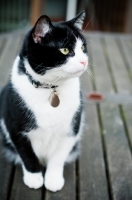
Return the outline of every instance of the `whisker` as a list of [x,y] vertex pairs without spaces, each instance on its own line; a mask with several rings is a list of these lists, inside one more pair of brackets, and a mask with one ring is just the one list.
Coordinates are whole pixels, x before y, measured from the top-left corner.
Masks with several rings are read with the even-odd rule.
[[35,69],[39,69],[37,68],[43,65],[43,64],[42,62],[41,64],[34,68]]
[[63,75],[62,73],[53,84],[54,86],[56,82],[60,80],[60,78],[64,78],[66,75],[63,71]]
[[67,37],[63,40],[62,45],[63,47],[65,42],[65,41],[67,38]]
[[89,74],[93,81],[96,87],[96,83],[95,78],[91,71],[87,68],[87,70],[86,70],[88,74]]
[[97,67],[91,63],[89,64],[88,65],[89,68],[93,67]]
[[84,32],[93,18],[93,15],[85,27],[83,31],[83,34]]
[[[95,46],[96,46],[96,36],[94,41],[90,39],[89,38],[90,34],[87,38],[87,41],[91,43]],[[92,36],[92,35],[91,34],[91,36]]]
[[55,66],[61,62],[59,61],[55,63]]
[[39,65],[33,62],[30,63],[33,64],[37,66]]
[[87,68],[87,72],[90,73],[90,74],[93,78],[95,81],[95,78],[93,74],[89,68]]
[[[70,40],[72,35],[73,34],[76,39],[75,33],[74,35],[73,31],[71,31],[69,38],[65,44],[64,45],[65,47]],[[67,36],[67,38],[68,38],[68,37]]]
[[89,61],[92,60],[92,57],[88,56],[88,59]]
[[37,73],[45,72],[43,67],[42,69],[40,69]]

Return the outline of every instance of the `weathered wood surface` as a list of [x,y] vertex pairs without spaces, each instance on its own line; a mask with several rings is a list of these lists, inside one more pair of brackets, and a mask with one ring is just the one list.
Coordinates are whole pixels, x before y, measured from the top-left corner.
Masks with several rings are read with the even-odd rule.
[[[123,199],[132,199],[132,192],[131,188],[132,182],[132,166],[130,148],[128,143],[128,139],[126,136],[126,132],[123,121],[120,106],[105,103],[100,105],[99,109],[102,126],[102,132],[104,140],[105,145],[106,159],[108,170],[108,176],[110,191],[110,196],[114,199],[120,200]],[[131,83],[126,69],[121,58],[119,50],[116,43],[116,39],[106,36],[100,40],[100,38],[94,39],[94,43],[95,44],[91,43],[92,55],[93,59],[93,66],[95,74],[95,78],[97,82],[97,90],[110,93],[114,90],[115,92],[119,91],[119,92],[124,94],[128,94]],[[97,54],[97,47],[99,49],[101,48],[104,53],[102,55],[99,50]],[[102,66],[94,64],[95,60],[96,64],[100,62],[102,59]],[[104,74],[100,82],[100,77]],[[108,77],[112,80],[108,82]],[[92,36],[89,39],[93,40]],[[108,69],[106,72],[106,68]],[[106,60],[106,62],[103,61]],[[105,74],[104,72],[105,69]],[[103,83],[102,81],[103,78]]]
[[[96,85],[92,80],[87,72],[82,76],[81,80],[83,93],[85,117],[84,132],[81,144],[81,154],[78,161],[70,165],[65,166],[65,171],[64,175],[66,180],[64,188],[60,192],[54,193],[46,191],[44,187],[38,190],[31,190],[24,185],[22,179],[22,171],[20,166],[14,166],[6,161],[3,157],[2,152],[2,146],[0,140],[0,200],[24,200],[28,199],[39,200],[89,200],[128,200],[132,199],[132,160],[131,156],[132,148],[132,36],[128,36],[117,34],[100,34],[88,33],[86,34],[88,45],[89,57],[90,63],[89,61],[90,68],[96,80]],[[0,88],[2,88],[8,79],[14,59],[18,53],[22,42],[23,35],[22,31],[14,34],[9,34],[0,36]],[[87,99],[87,94],[93,90],[101,92],[107,97],[103,102],[99,103],[94,102]]]

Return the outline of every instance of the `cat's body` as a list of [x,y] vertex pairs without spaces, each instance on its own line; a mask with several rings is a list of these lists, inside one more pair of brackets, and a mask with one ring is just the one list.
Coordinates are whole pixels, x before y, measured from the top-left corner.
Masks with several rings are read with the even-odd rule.
[[[44,183],[47,189],[54,191],[60,190],[64,186],[63,170],[65,162],[73,161],[77,157],[78,153],[77,147],[81,136],[82,124],[82,102],[80,90],[79,76],[86,70],[87,64],[87,60],[86,49],[82,51],[82,46],[86,45],[84,39],[75,23],[82,24],[82,18],[84,18],[84,12],[74,20],[74,25],[61,23],[53,26],[47,17],[41,17],[36,24],[34,29],[27,34],[24,44],[19,56],[15,60],[12,71],[10,81],[0,94],[0,127],[3,134],[4,142],[7,148],[7,154],[10,160],[21,163],[22,165],[24,176],[24,183],[30,187],[35,189],[41,187],[43,183],[43,177],[40,168],[40,163],[47,166],[46,175],[45,173]],[[59,96],[60,104],[56,107],[52,107],[49,98],[55,92]],[[50,88],[33,87],[37,80],[40,83],[46,83]],[[63,51],[63,47],[69,51],[66,55]],[[63,36],[66,32],[70,37]],[[57,35],[58,30],[62,31],[61,33]],[[59,48],[63,53],[58,52]]]

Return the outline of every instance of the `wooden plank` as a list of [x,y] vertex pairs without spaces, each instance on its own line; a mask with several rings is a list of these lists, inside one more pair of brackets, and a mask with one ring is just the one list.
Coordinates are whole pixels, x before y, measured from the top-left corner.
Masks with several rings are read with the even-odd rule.
[[[107,82],[104,84],[104,76],[105,78],[106,74],[109,74],[109,69],[108,69],[106,60],[104,56],[104,53],[101,47],[100,42],[98,39],[98,37],[92,36],[93,37],[88,37],[87,39],[88,43],[88,50],[90,50],[90,46],[89,44],[91,44],[94,49],[94,55],[93,52],[91,52],[90,59],[92,59],[92,64],[91,64],[93,69],[94,71],[94,74],[96,78],[96,83],[100,82],[100,83],[97,88],[99,92],[105,92],[109,90],[109,93],[114,94],[114,90],[111,86],[112,82],[111,84],[111,79],[109,75],[107,77]],[[93,56],[94,58],[96,55],[96,59],[93,60]],[[100,85],[104,85],[104,86],[105,87],[101,87]],[[96,70],[94,70],[95,69],[96,67]]]
[[4,37],[0,38],[0,59],[1,57],[1,56],[7,41],[5,37],[3,36]]
[[22,179],[23,177],[22,170],[20,166],[17,166],[16,169],[14,177],[14,182],[13,180],[12,186],[10,200],[30,200],[28,199],[37,200],[41,200],[42,198],[42,189],[45,189],[43,188],[36,190],[30,189],[24,184]]
[[[106,152],[108,169],[108,178],[110,182],[111,194],[111,198],[115,200],[124,200],[122,199],[128,200],[132,199],[132,192],[131,188],[132,182],[132,164],[130,151],[123,123],[118,106],[117,106],[113,104],[102,103],[99,108],[100,114],[99,112],[101,122],[102,124],[102,129],[104,141],[104,144]],[[108,45],[107,46],[107,50],[104,46],[104,54],[101,55],[100,52],[104,43],[103,44],[97,36],[96,41],[96,47],[91,43],[92,56],[93,60],[93,64],[98,63],[98,61],[96,60],[102,59],[102,64],[103,67],[99,70],[96,68],[100,67],[97,64],[94,68],[94,71],[96,75],[97,89],[99,88],[100,89],[107,93],[112,91],[112,83],[107,87],[107,91],[105,84],[107,84],[109,73],[105,71],[105,76],[103,76],[104,72],[104,68],[108,67],[109,69],[109,64],[114,63],[112,69],[118,65],[119,68],[119,62],[118,57],[119,53],[115,50],[114,49],[115,45],[114,42],[115,42],[111,37],[107,43],[109,43],[110,47]],[[107,51],[109,52],[110,51],[111,48],[112,55],[113,55],[109,63],[104,62],[103,60],[109,61],[108,60],[107,55]],[[127,74],[124,68],[122,63],[121,72],[122,73],[124,72],[125,76],[127,76]],[[102,77],[103,81],[103,82],[98,79],[98,76]],[[127,86],[126,79],[124,82],[122,83]],[[125,92],[127,91],[119,89],[123,93],[127,93]],[[98,55],[96,49],[96,48],[99,48]],[[121,77],[117,76],[116,74],[116,79]],[[119,82],[122,80],[115,80]],[[91,35],[90,39],[93,39]],[[130,83],[129,80],[128,83]]]
[[96,106],[94,105],[85,104],[84,111],[85,109],[85,123],[84,134],[82,140],[81,155],[79,161],[80,161],[79,165],[80,169],[80,200],[86,200],[88,199],[95,200],[99,199],[104,200],[109,200],[107,181],[105,170],[104,158],[103,157],[102,147],[100,135],[100,130],[97,115]]
[[104,103],[104,102],[107,103],[113,103],[119,105],[132,105],[132,95],[125,95],[117,93],[115,94],[103,93],[104,97],[104,100],[102,101],[90,99],[88,98],[86,101],[91,104]]
[[75,200],[76,198],[76,185],[75,180],[76,182],[75,173],[75,164],[73,163],[74,164],[69,164],[65,166],[64,173],[65,180],[65,184],[61,191],[59,191],[55,193],[48,191],[46,191],[46,195],[45,199],[48,200],[68,200],[70,199]]
[[124,53],[125,58],[126,56],[127,62],[131,71],[132,73],[132,36],[131,39],[126,37],[126,38],[123,39],[119,37],[119,41],[121,45],[122,50]]
[[[113,70],[113,75],[116,77],[117,77],[117,75],[117,73],[120,78],[120,81],[116,80],[118,79],[116,78],[115,81],[117,89],[120,93],[125,93],[122,91],[127,91],[127,93],[132,94],[132,84],[129,79],[128,73],[129,73],[126,68],[127,62],[129,66],[128,67],[130,70],[131,66],[132,57],[130,54],[132,50],[132,43],[130,39],[122,39],[121,41],[123,45],[121,46],[120,47],[119,43],[111,43],[111,39],[110,42],[108,38],[106,39],[107,41],[108,55],[110,59],[111,61],[112,59],[111,66]],[[122,113],[124,116],[124,121],[126,118],[126,121],[128,132],[130,138],[131,146],[132,144],[132,137],[131,120],[131,115],[130,110],[132,110],[132,106],[131,105],[127,106],[123,105],[122,108],[123,113]],[[117,56],[113,58],[113,52],[114,50],[115,55],[117,55]],[[117,59],[118,61],[118,67],[116,64],[115,66],[116,60]],[[122,85],[122,80],[125,83],[123,84]],[[120,52],[120,48],[122,47],[122,49]],[[123,60],[123,58],[125,59],[127,60]],[[114,49],[112,52],[113,47]],[[125,63],[126,61],[126,65]]]
[[20,35],[13,35],[9,37],[7,37],[7,42],[0,59],[0,72],[1,70],[0,77],[0,85],[4,85],[7,81],[9,77],[10,71],[13,64],[14,60],[16,56],[19,53],[22,37],[21,33]]
[[[8,198],[8,193],[10,189],[10,184],[13,170],[13,166],[12,164],[7,162],[3,156],[3,150],[1,138],[0,139],[0,199],[2,199],[3,200]],[[1,64],[2,56],[5,50],[4,48],[9,46],[8,45],[7,38],[3,36],[4,37],[0,37],[0,62]],[[3,72],[1,68],[0,69],[0,77]],[[7,57],[6,58],[7,60]]]
[[[89,75],[85,71],[85,73],[81,78],[81,82],[83,94],[83,97],[85,101],[84,110],[85,116],[85,120],[84,133],[82,138],[81,147],[81,155],[79,159],[79,173],[80,175],[79,180],[80,186],[79,190],[80,194],[80,200],[85,200],[89,199],[94,200],[100,199],[103,200],[103,199],[107,200],[109,199],[106,172],[105,173],[106,167],[104,161],[104,159],[102,143],[98,118],[96,107],[95,105],[91,105],[87,103],[87,99],[86,97],[89,91],[93,90],[92,89],[91,79]],[[88,56],[91,58],[91,55]]]
[[13,168],[13,166],[10,162],[10,164],[7,162],[3,156],[2,151],[3,153],[3,150],[1,138],[0,139],[0,199],[2,200],[6,200],[8,196],[8,193],[10,188],[10,184]]
[[125,131],[121,117],[118,108],[116,107],[118,106],[105,104],[101,106],[101,114],[103,126],[104,131],[103,131],[105,139],[106,144],[106,148],[108,160],[110,177],[111,185],[112,189],[113,197],[114,200],[119,200],[123,199],[128,200],[132,199],[132,192],[131,188],[132,182],[132,167],[131,156],[130,151],[128,146],[128,142],[125,135]]
[[[16,55],[19,42],[20,42],[20,36],[17,37],[15,41],[15,39],[14,37],[10,37],[10,39],[5,37],[0,37],[0,48],[1,52],[0,59],[0,87],[2,87],[7,80],[7,76],[9,75],[9,68],[11,68],[11,66]],[[2,154],[3,150],[1,138],[0,140],[0,177],[0,183],[1,187],[0,194],[0,199],[6,200],[8,197],[12,182],[13,174],[14,169],[12,164],[7,162],[4,158]],[[14,42],[16,41],[16,45],[14,45]]]
[[[132,182],[131,171],[132,168],[130,151],[125,133],[125,131],[118,106],[111,104],[101,104],[101,116],[107,156],[107,160],[109,169],[109,173],[111,184],[113,199],[126,200],[130,200],[132,197],[131,186]],[[86,116],[86,122],[89,122],[89,130],[87,126],[85,128],[85,132],[82,142],[82,153],[79,162],[80,178],[79,176],[80,184],[80,199],[86,199],[91,198],[92,200],[97,199],[108,199],[107,183],[105,173],[105,168],[103,158],[102,147],[101,140],[99,132],[100,131],[96,109],[95,105],[88,105],[87,102],[85,106]],[[114,92],[109,74],[109,70],[102,49],[101,43],[97,36],[97,39],[94,45],[91,43],[94,68],[96,79],[97,85],[97,89],[103,92],[112,93]],[[15,173],[14,180],[11,195],[11,200],[18,199],[22,199],[26,198],[30,199],[41,199],[42,195],[41,190],[36,191],[28,189],[22,182],[22,174],[21,170],[18,166]],[[76,197],[75,193],[76,189],[75,179],[75,168],[74,164],[72,165],[68,165],[65,170],[66,184],[62,191],[56,193],[46,192],[46,199],[64,199],[68,194],[68,199],[75,199]],[[9,187],[10,187],[10,181],[12,166],[7,164],[0,156],[0,166],[2,170],[0,172],[0,185],[3,185],[2,190],[0,190],[0,199],[7,199]],[[89,81],[86,77],[83,79],[85,86],[83,96],[86,97],[86,93],[92,89],[92,85],[91,87]],[[3,59],[3,54],[7,55],[4,50],[0,58],[4,60],[2,61],[8,62],[7,69],[9,69],[9,61]],[[128,117],[129,125],[131,122],[131,113],[129,108],[127,106],[127,114],[129,110],[129,119]],[[123,93],[128,82],[125,80],[124,89],[121,90],[121,85],[119,88],[122,94]],[[8,41],[5,48],[8,49],[7,46],[11,48],[11,42]],[[12,55],[16,55],[11,51],[10,60],[13,60]],[[115,81],[118,89],[118,85],[120,82]],[[124,73],[126,78],[128,77],[127,72]],[[129,95],[132,90],[128,90]],[[114,63],[118,62],[115,59]],[[103,73],[105,76],[102,77]],[[129,88],[131,89],[129,84]]]
[[113,73],[113,74],[115,81],[118,92],[125,94],[129,94],[132,93],[132,87],[131,82],[129,78],[128,73],[126,69],[124,61],[121,55],[116,42],[114,41],[116,40],[110,37],[105,37],[106,46],[108,53],[108,57]]
[[[126,38],[118,40],[118,48],[121,49],[121,55],[124,60],[126,66],[129,74],[131,77],[131,81],[132,79],[132,36],[131,38],[127,38],[126,36]],[[122,113],[126,126],[126,128],[128,132],[129,140],[131,147],[132,149],[132,114],[131,109],[132,111],[132,106],[127,104],[128,105],[123,105],[122,108]],[[128,91],[131,93],[131,90]],[[129,87],[128,88],[129,90]]]
[[131,147],[131,152],[132,150],[132,106],[128,105],[123,105],[122,110],[124,112],[122,112],[124,120],[126,125],[127,133],[129,138],[128,139],[130,143]]

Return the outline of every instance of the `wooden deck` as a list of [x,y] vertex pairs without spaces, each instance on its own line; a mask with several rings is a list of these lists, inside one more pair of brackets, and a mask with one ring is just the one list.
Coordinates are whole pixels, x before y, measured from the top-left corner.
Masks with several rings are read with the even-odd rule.
[[[64,188],[60,192],[54,193],[46,191],[44,187],[38,190],[34,190],[30,189],[23,184],[22,177],[22,171],[20,167],[9,164],[0,154],[0,200],[83,200],[132,200],[132,134],[132,36],[89,33],[86,35],[88,43],[88,47],[90,63],[89,64],[96,81],[96,86],[87,72],[81,78],[84,99],[85,121],[84,132],[82,140],[82,146],[81,155],[78,161],[70,165],[65,166],[65,171],[64,175],[66,180]],[[21,43],[24,33],[20,32],[12,34],[0,36],[0,87],[2,87],[8,80],[13,61],[20,48]],[[103,102],[99,103],[88,100],[86,97],[89,92],[94,90],[105,94],[105,99]],[[2,148],[0,143],[0,152],[2,152]]]

